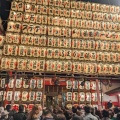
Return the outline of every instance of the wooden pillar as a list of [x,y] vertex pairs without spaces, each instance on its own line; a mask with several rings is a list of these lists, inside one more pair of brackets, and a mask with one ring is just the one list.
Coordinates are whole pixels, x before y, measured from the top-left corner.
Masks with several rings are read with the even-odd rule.
[[117,95],[118,103],[119,108],[120,106],[120,94]]
[[17,73],[15,71],[14,80],[14,84],[12,97],[11,106],[11,108],[14,104],[14,96],[16,87],[14,86],[16,85]]
[[99,86],[99,82],[100,81],[96,80],[96,88],[97,96],[98,100],[97,98],[98,102],[97,100],[98,105],[98,109],[101,110],[102,110],[102,108],[100,100],[100,93]]

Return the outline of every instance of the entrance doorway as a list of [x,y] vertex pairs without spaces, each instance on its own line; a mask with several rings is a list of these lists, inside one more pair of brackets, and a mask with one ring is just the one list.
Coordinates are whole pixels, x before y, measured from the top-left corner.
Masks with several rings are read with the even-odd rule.
[[52,105],[53,106],[57,106],[59,104],[58,101],[58,96],[46,96],[46,103],[47,107],[50,107]]
[[48,85],[46,86],[45,87],[46,102],[46,107],[50,107],[51,105],[54,106],[59,106],[57,105],[62,106],[62,93],[64,90],[64,86],[59,86],[51,85],[53,86]]

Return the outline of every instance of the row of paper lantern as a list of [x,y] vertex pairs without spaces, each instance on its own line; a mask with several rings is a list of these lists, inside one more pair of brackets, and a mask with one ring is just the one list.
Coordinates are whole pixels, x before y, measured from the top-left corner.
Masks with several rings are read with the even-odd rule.
[[[72,27],[75,28],[73,27],[80,28],[84,28],[103,30],[114,31],[118,31],[120,30],[120,26],[119,23],[107,22],[95,21],[91,20],[87,20],[73,19],[61,17],[57,17],[41,15],[37,14],[39,15],[27,13],[22,14],[24,13],[20,12],[11,11],[10,14],[9,19],[12,21],[25,22],[29,23],[30,21],[30,23],[41,24],[51,25],[58,26]],[[51,28],[53,27],[51,26],[50,26]]]
[[[86,89],[87,90],[96,90],[96,82],[94,81],[85,81],[85,83],[82,87],[81,83],[84,81],[72,80],[74,81],[70,80],[67,80],[66,83],[66,88],[69,90],[73,89],[73,90],[77,89],[78,91],[78,89],[82,90]],[[100,82],[98,85],[100,91]]]
[[[21,101],[19,100],[24,101],[28,101],[26,100],[33,101],[41,101],[42,99],[42,93],[40,90],[39,92],[37,91],[38,92],[32,91],[31,92],[25,91],[21,92],[19,91],[15,91],[14,94],[14,101]],[[3,99],[8,101],[12,101],[13,91],[6,91],[8,92],[3,92],[4,98]]]
[[[97,93],[93,93],[87,92],[88,93],[83,92],[77,93],[79,92],[72,92],[74,93],[70,92],[67,92],[66,95],[66,100],[69,101],[73,101],[71,100],[76,101],[78,101],[79,100],[83,102],[86,101],[97,101]],[[33,101],[41,101],[42,99],[42,92],[38,92],[32,91],[31,92],[25,91],[21,92],[19,91],[15,91],[14,96],[14,101],[21,101],[19,100],[24,101],[28,101],[26,100]],[[6,91],[8,92],[4,92],[4,97],[3,99],[8,101],[12,101],[13,91]]]
[[29,59],[22,59],[18,58],[20,59],[14,58],[2,58],[1,63],[1,69],[3,70],[7,70],[12,69],[10,70],[14,70],[18,69],[17,70],[35,71],[39,71],[56,72],[73,72],[77,73],[92,74],[120,74],[120,68],[119,64],[101,64],[103,63],[95,64],[97,63],[80,62],[64,61],[60,60],[62,61],[55,60],[57,61],[53,60],[45,60],[47,61],[43,60]]
[[[91,20],[109,21],[114,22],[120,22],[120,15],[117,14],[119,13],[114,14],[110,13],[96,12],[88,11],[82,10],[84,11],[72,9],[67,10],[69,9],[60,8],[50,7],[39,5],[24,3],[26,4],[19,2],[17,2],[13,1],[12,3],[11,10],[16,11],[21,11],[21,12],[25,11],[25,13],[32,13],[36,14],[37,12],[37,14],[52,15],[64,17],[73,18],[79,18]],[[13,12],[12,17],[16,15]],[[19,17],[18,19],[21,20],[19,19],[23,19]]]
[[92,38],[103,40],[112,40],[110,39],[116,40],[120,40],[120,33],[118,32],[114,33],[116,32],[105,31],[91,30],[85,29],[81,29],[73,28],[71,31],[71,28],[66,28],[68,29],[61,27],[56,27],[58,26],[52,27],[51,26],[49,30],[47,27],[49,26],[43,25],[27,24],[28,23],[13,22],[9,21],[8,24],[7,31],[9,32],[13,32],[13,31],[18,33],[22,32],[22,33],[41,35],[39,34],[43,35],[47,35],[45,34],[50,33],[48,34],[54,36],[59,37],[57,36],[66,37],[78,38],[89,39],[94,39]]
[[[97,40],[99,41],[91,40],[76,39],[66,38],[56,37],[48,36],[48,37],[44,35],[42,36],[36,36],[24,34],[13,33],[7,32],[6,35],[6,40],[5,38],[6,44],[18,44],[34,46],[40,46],[44,47],[43,46],[51,47],[55,48],[53,47],[62,48],[71,48],[80,49],[91,50],[108,51],[120,51],[120,42],[103,41]],[[4,39],[1,39],[1,45],[3,45]]]
[[[120,11],[120,7],[118,6],[109,5],[101,4],[86,2],[88,3],[84,2],[80,1],[80,2],[71,1],[71,2],[67,0],[33,0],[35,1],[29,0],[16,0],[12,2],[12,6],[11,9],[14,9],[20,11],[24,11],[24,4],[31,4],[35,5],[34,4],[46,6],[47,5],[55,7],[60,7],[65,8],[63,7],[68,8],[77,9],[91,11],[103,12],[112,13],[119,13]],[[28,9],[28,7],[25,8]]]
[[[73,10],[65,9],[56,8],[43,6],[39,6],[40,8],[40,10],[37,10],[37,14],[32,12],[28,12],[28,11],[24,13],[23,12],[19,12],[14,10],[11,10],[9,17],[9,20],[17,21],[30,22],[32,23],[36,21],[37,24],[38,22],[39,21],[40,21],[44,23],[45,24],[43,21],[45,21],[46,16],[48,19],[49,17],[45,15],[48,15],[49,14],[51,19],[52,17],[53,19],[53,16],[59,17],[58,16],[65,18],[70,18],[85,19],[92,20],[92,15],[94,14],[90,11]],[[111,21],[115,22],[113,21],[115,21],[114,15],[111,14],[111,18],[112,16]],[[119,15],[115,16],[117,17],[116,20],[117,18],[116,22],[119,22]],[[101,19],[104,19],[104,15],[106,14],[102,14]],[[56,21],[58,20],[54,19],[52,20]],[[93,20],[95,19],[94,17]],[[40,20],[38,20],[39,18]],[[50,13],[47,13],[48,12]]]
[[120,53],[107,52],[85,51],[76,50],[66,49],[60,49],[40,47],[21,46],[11,45],[4,45],[3,54],[4,55],[11,56],[28,57],[40,58],[61,59],[73,60],[88,61],[88,60],[90,61],[107,62],[111,62],[115,63],[120,61]]
[[[16,83],[14,79],[9,79],[9,82],[7,86],[10,90],[11,89],[14,87],[14,82],[15,84],[15,88],[17,89],[22,88],[22,87],[26,89],[28,88],[33,89],[37,88],[38,89],[42,89],[43,87],[43,80],[42,78],[38,79],[31,79],[27,82],[26,78],[24,81],[21,77],[21,79],[16,79]],[[66,88],[69,89],[73,89],[71,88],[75,89],[79,89],[83,90],[81,89],[92,90],[96,90],[96,82],[94,81],[87,81],[86,80],[85,85],[81,86],[81,82],[83,81],[72,80],[74,81],[70,80],[67,80],[66,83]],[[4,78],[0,80],[0,86],[1,88],[5,88],[6,84],[5,86],[5,78]],[[99,90],[100,88],[100,83],[99,85]]]
[[97,102],[98,99],[97,94],[98,93],[94,93],[86,92],[88,93],[83,92],[77,93],[79,92],[72,92],[74,93],[70,92],[67,92],[66,95],[66,100],[69,101],[81,101],[79,102],[92,101]]
[[[13,79],[9,79],[9,82],[7,86],[9,89],[13,89],[14,87],[14,82],[15,84],[15,88],[18,89],[23,87],[23,88],[27,89],[28,88],[33,89],[37,88],[38,89],[42,89],[43,87],[43,79],[42,78],[40,79],[30,79],[28,82],[27,79],[23,80],[22,81],[22,77],[21,79],[16,79],[16,81]],[[6,87],[5,82],[5,78],[4,78],[0,80],[0,86],[1,88],[5,88]]]

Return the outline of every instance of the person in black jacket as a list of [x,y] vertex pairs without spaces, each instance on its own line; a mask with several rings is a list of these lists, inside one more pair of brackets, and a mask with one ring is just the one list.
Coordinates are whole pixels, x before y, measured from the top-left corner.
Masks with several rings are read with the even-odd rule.
[[13,119],[14,120],[26,120],[26,118],[27,118],[25,113],[24,112],[24,107],[25,106],[21,105],[19,107],[19,112],[14,114]]
[[112,108],[113,105],[111,99],[107,104],[107,108],[109,109]]

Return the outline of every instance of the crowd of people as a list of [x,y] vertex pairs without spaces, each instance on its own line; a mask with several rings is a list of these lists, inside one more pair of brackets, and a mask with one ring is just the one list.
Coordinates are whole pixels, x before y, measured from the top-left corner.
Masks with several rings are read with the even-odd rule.
[[2,107],[0,107],[0,120],[120,120],[120,109],[117,107],[116,107],[113,109],[105,109],[101,111],[96,108],[93,108],[89,106],[84,106],[86,107],[82,108],[78,106],[74,106],[70,109],[61,107],[54,107],[54,109],[51,105],[49,108],[43,108],[39,105],[34,105],[31,111],[30,112],[27,108],[26,110],[23,105],[19,105],[19,109],[20,110],[16,111],[13,109],[11,109],[11,105],[7,105],[5,109]]

